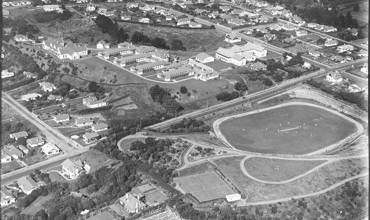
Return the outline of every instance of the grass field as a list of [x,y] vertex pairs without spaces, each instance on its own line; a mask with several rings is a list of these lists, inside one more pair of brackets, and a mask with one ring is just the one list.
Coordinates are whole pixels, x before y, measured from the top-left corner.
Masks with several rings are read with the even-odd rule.
[[321,164],[325,162],[325,160],[308,161],[296,160],[291,160],[273,159],[253,157],[246,160],[244,164],[247,172],[252,176],[258,179],[266,181],[281,181],[288,180],[308,171]]
[[354,159],[342,160],[331,163],[301,178],[285,184],[266,184],[252,180],[244,175],[240,168],[240,163],[243,157],[226,158],[220,159],[215,161],[219,170],[229,179],[235,184],[237,188],[245,194],[248,202],[266,201],[271,200],[317,192],[326,188],[338,182],[361,173],[368,169],[368,164],[367,160],[359,159]]
[[204,173],[187,176],[174,178],[174,182],[182,189],[187,193],[191,193],[194,196],[201,202],[209,201],[216,199],[225,198],[226,195],[236,193],[213,171],[209,172]]
[[221,123],[220,128],[221,131],[230,144],[239,149],[263,153],[276,153],[303,154],[315,151],[335,143],[345,138],[356,130],[355,124],[339,116],[322,109],[310,106],[302,105],[293,105],[281,107],[228,120]]
[[173,39],[178,39],[182,41],[187,51],[195,51],[199,52],[204,51],[215,51],[218,47],[223,46],[229,45],[223,40],[226,38],[224,34],[213,29],[209,30],[195,30],[177,29],[164,27],[152,26],[137,24],[129,24],[131,23],[120,22],[119,24],[126,30],[130,31],[130,33],[134,33],[135,31],[139,31],[151,37],[151,38],[158,37],[164,38],[167,42],[168,46]]

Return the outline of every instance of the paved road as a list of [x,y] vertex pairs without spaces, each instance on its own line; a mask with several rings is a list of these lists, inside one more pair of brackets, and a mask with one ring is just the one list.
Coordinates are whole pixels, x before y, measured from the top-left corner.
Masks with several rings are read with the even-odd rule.
[[162,128],[167,128],[172,124],[180,122],[183,118],[194,118],[198,117],[231,107],[237,105],[254,100],[254,99],[263,97],[268,95],[275,94],[287,88],[292,87],[300,83],[315,77],[319,77],[325,75],[327,72],[346,68],[354,64],[363,63],[367,62],[367,59],[357,60],[349,63],[343,64],[339,64],[333,67],[326,69],[319,70],[303,76],[299,78],[284,81],[280,84],[258,92],[247,95],[245,97],[241,97],[206,108],[202,109],[167,120],[151,126],[146,127],[145,129],[152,130],[156,130]]

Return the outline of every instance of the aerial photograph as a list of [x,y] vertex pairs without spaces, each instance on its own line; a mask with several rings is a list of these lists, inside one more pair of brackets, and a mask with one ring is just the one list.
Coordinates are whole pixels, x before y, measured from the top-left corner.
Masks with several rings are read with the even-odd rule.
[[1,82],[1,220],[369,220],[368,40],[369,0],[2,0]]

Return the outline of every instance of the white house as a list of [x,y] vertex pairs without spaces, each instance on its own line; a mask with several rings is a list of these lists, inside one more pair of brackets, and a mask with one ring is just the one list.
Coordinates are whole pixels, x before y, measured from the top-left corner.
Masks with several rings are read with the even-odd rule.
[[201,63],[205,63],[214,62],[215,58],[214,57],[207,54],[208,53],[201,52],[203,53],[200,53],[195,56],[195,60]]
[[146,205],[141,201],[133,195],[130,193],[126,193],[124,196],[119,199],[120,203],[124,208],[127,212],[132,213],[137,213],[143,209],[144,209]]
[[82,136],[85,143],[88,144],[92,143],[98,140],[100,136],[98,133],[94,132],[88,132],[86,133]]
[[5,191],[2,190],[1,193],[1,208],[5,207],[11,204],[15,203],[15,199],[9,192]]
[[343,82],[343,79],[340,73],[336,71],[334,72],[329,72],[326,76],[326,80],[331,83],[336,84]]
[[69,159],[67,159],[61,164],[62,166],[62,170],[63,174],[68,176],[71,179],[76,179],[84,170],[84,163],[80,160],[73,161]]
[[92,125],[91,127],[92,131],[97,132],[99,132],[104,131],[108,129],[108,124],[107,124],[103,122],[99,122],[97,123]]
[[4,152],[8,155],[17,160],[23,157],[24,155],[22,151],[21,151],[13,145],[11,144],[12,145],[7,145],[3,147]]
[[187,25],[191,28],[201,28],[202,26],[202,24],[196,22],[192,22],[192,21]]
[[97,44],[97,49],[109,49],[110,47],[110,43],[105,41],[106,40],[100,40]]
[[41,88],[44,92],[51,92],[55,90],[56,88],[57,87],[53,84],[49,82],[40,82],[39,84]]
[[2,80],[3,79],[12,77],[16,74],[13,72],[9,71],[6,69],[4,70],[2,70],[1,75]]
[[94,96],[88,96],[90,97],[83,98],[83,105],[84,105],[89,108],[97,108],[107,106],[107,102],[100,100],[96,100],[98,99]]
[[27,147],[28,146],[32,148],[43,145],[45,142],[42,137],[37,136],[37,137],[30,138],[26,140]]
[[29,134],[25,131],[22,131],[18,132],[9,134],[9,136],[11,139],[15,139],[16,141],[20,138],[26,138],[28,135]]
[[236,43],[241,42],[241,37],[236,34],[237,33],[231,32],[230,34],[226,34],[225,39],[226,42],[231,43]]
[[31,194],[31,192],[39,187],[39,183],[38,185],[30,176],[24,176],[20,178],[19,178],[16,182],[19,187],[22,191],[23,192],[27,195]]
[[177,22],[177,26],[185,25],[190,23],[190,18],[185,15],[181,15],[183,16],[180,16],[176,18]]
[[329,38],[325,40],[324,46],[329,47],[338,45],[338,41],[334,39]]
[[355,49],[354,46],[346,44],[342,45],[341,45],[337,47],[337,49],[338,53],[342,53],[350,51],[353,51]]
[[361,67],[360,71],[366,74],[368,74],[368,64],[366,63]]
[[44,144],[41,148],[42,152],[47,156],[55,155],[60,153],[61,151],[58,147],[53,144],[49,143]]
[[240,200],[241,200],[241,195],[236,193],[237,194],[232,194],[226,195],[226,198],[227,202],[234,202]]
[[363,90],[362,88],[355,84],[352,84],[348,86],[347,90],[351,93],[355,93],[362,92]]
[[89,4],[89,5],[86,6],[86,11],[88,12],[92,12],[96,10],[96,6],[94,5]]
[[141,23],[149,23],[150,21],[150,19],[145,17],[144,18],[140,18],[138,21]]
[[76,118],[75,121],[75,125],[78,127],[91,126],[93,124],[93,120],[91,118],[87,118],[81,117],[83,118]]
[[59,123],[66,122],[70,120],[70,118],[69,114],[59,114],[54,116],[53,115],[53,120],[57,123]]
[[219,78],[219,73],[216,71],[211,67],[204,64],[193,59],[189,59],[189,65],[193,67],[194,74],[194,78],[199,80],[206,81]]
[[235,46],[229,48],[225,48],[221,47],[217,49],[216,54],[216,58],[228,63],[231,63],[238,66],[242,66],[246,64],[247,61],[255,61],[257,57],[258,58],[264,57],[267,56],[267,50],[263,47],[259,45],[248,42],[248,43],[240,46],[238,45],[233,45]]
[[26,36],[21,34],[20,34],[18,34],[14,36],[14,41],[19,42],[27,42],[31,40]]
[[12,161],[12,157],[5,152],[6,151],[1,150],[1,164],[6,163],[8,163]]
[[63,13],[63,10],[60,5],[43,5],[42,7],[44,11],[48,12],[55,11],[59,13]]
[[296,30],[295,32],[297,37],[299,37],[307,35],[309,33],[305,30]]

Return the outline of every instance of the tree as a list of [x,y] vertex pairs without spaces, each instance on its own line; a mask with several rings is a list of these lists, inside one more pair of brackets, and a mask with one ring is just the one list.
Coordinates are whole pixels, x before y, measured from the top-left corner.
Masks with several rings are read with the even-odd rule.
[[189,91],[188,90],[185,86],[181,86],[180,88],[180,92],[183,94],[185,94]]
[[182,41],[177,39],[175,39],[171,41],[171,50],[181,50],[185,51],[186,49],[184,46]]
[[151,40],[151,44],[155,47],[165,49],[169,49],[169,48],[166,43],[165,39],[157,37]]
[[358,12],[359,12],[359,4],[355,4],[353,7],[353,11]]
[[244,92],[248,90],[248,88],[244,81],[239,81],[234,85],[234,89],[240,92]]

